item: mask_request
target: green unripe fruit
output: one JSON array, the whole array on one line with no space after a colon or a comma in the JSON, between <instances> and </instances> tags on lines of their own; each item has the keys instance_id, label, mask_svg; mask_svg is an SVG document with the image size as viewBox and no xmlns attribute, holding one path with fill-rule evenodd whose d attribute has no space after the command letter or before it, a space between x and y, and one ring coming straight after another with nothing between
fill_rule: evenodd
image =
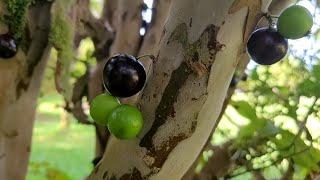
<instances>
[{"instance_id":1,"label":"green unripe fruit","mask_svg":"<svg viewBox=\"0 0 320 180\"><path fill-rule=\"evenodd\" d=\"M103 125L107 125L108 123L108 117L109 115L112 111L113 110L120 105L120 103L117 98L107 94L100 94L102 95L98 95L96 98L95 97L91 103L90 108L90 114L94 121L98 124Z\"/></svg>"},{"instance_id":2,"label":"green unripe fruit","mask_svg":"<svg viewBox=\"0 0 320 180\"><path fill-rule=\"evenodd\" d=\"M283 36L288 39L298 39L303 37L307 35L307 34L311 29L313 25L313 17L311 13L304 7L299 5L293 5L282 12L278 20L277 27L279 33Z\"/></svg>"},{"instance_id":3,"label":"green unripe fruit","mask_svg":"<svg viewBox=\"0 0 320 180\"><path fill-rule=\"evenodd\" d=\"M127 105L122 105L111 111L113 112L109 115L108 122L108 128L111 133L116 137L119 139L129 139L133 138L137 136L141 130L143 125L143 120L140 110L135 107Z\"/></svg>"}]
</instances>

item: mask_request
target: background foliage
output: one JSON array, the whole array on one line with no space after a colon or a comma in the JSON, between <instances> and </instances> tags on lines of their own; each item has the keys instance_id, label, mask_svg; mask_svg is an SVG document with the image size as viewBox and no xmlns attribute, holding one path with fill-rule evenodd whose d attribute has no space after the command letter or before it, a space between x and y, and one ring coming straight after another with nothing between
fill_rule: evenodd
<instances>
[{"instance_id":1,"label":"background foliage","mask_svg":"<svg viewBox=\"0 0 320 180\"><path fill-rule=\"evenodd\" d=\"M314 13L316 23L311 34L307 37L296 41L290 41L291 51L283 61L269 67L261 66L251 63L246 72L247 78L234 76L234 81L237 85L237 89L211 141L213 147L203 152L196 170L198 174L202 174L202 168L213 165L209 163L216 156L222 155L215 151L218 147L228 154L228 158L225 162L223 171L219 172L219 176L237 179L250 179L256 172L260 173L267 179L279 179L289 175L297 179L311 178L320 173L320 99L320 61L319 57L320 49L319 42L320 34L318 0L305 0L300 2ZM33 139L32 152L27 179L81 179L90 173L93 166L91 162L94 154L94 131L93 127L79 124L69 115L65 111L62 97L56 94L54 83L54 66L56 62L57 52L52 50L50 63L47 69L38 104L38 114ZM71 66L72 84L76 78L82 76L85 72L86 66L93 66L95 61L92 56L94 49L91 39L86 39L81 42L79 50ZM93 14L98 15L101 11L101 0L91 0L91 7Z\"/></svg>"}]
</instances>

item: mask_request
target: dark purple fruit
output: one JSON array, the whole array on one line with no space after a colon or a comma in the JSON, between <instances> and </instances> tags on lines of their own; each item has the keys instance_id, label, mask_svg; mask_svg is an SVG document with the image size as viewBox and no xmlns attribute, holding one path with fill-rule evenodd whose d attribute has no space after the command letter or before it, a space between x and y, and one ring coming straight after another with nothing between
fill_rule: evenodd
<instances>
[{"instance_id":1,"label":"dark purple fruit","mask_svg":"<svg viewBox=\"0 0 320 180\"><path fill-rule=\"evenodd\" d=\"M7 34L4 34L0 35L0 58L2 58L6 59L11 58L16 55L17 51L17 44L15 39L11 35Z\"/></svg>"},{"instance_id":2,"label":"dark purple fruit","mask_svg":"<svg viewBox=\"0 0 320 180\"><path fill-rule=\"evenodd\" d=\"M247 51L253 60L257 63L263 65L271 65L279 61L284 58L287 53L288 49L288 41L279 33L274 29L268 28L262 28L253 32L247 43Z\"/></svg>"},{"instance_id":3,"label":"dark purple fruit","mask_svg":"<svg viewBox=\"0 0 320 180\"><path fill-rule=\"evenodd\" d=\"M143 66L135 57L123 54L120 54L110 58L106 64L103 71L103 81L106 88L111 95L118 97L128 97L132 96L141 91L145 84L146 80L146 74L145 70Z\"/></svg>"}]
</instances>

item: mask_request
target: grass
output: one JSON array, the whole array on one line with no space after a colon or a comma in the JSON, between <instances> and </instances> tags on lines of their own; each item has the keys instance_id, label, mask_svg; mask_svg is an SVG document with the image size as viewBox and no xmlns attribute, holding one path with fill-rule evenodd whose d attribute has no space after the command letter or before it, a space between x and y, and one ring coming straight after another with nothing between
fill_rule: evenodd
<instances>
[{"instance_id":1,"label":"grass","mask_svg":"<svg viewBox=\"0 0 320 180\"><path fill-rule=\"evenodd\" d=\"M62 99L57 95L48 95L39 99L38 111L33 136L32 149L29 166L28 174L26 179L29 180L71 180L76 179L74 180L82 179L90 173L93 167L91 162L94 155L94 127L79 124L73 119L68 129L61 129L59 120L62 109L56 106L62 103Z\"/></svg>"}]
</instances>

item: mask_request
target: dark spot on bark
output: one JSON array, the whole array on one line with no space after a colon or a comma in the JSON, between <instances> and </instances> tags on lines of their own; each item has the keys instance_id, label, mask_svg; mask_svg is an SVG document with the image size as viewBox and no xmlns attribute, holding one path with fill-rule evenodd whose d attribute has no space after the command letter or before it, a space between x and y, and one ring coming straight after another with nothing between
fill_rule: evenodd
<instances>
[{"instance_id":1,"label":"dark spot on bark","mask_svg":"<svg viewBox=\"0 0 320 180\"><path fill-rule=\"evenodd\" d=\"M155 161L153 165L152 166L154 167L161 168L164 163L166 160L171 151L175 148L177 144L183 140L188 138L190 136L188 136L184 134L179 134L179 135L172 137L170 137L170 139L162 145L162 147L158 149L153 148L149 153L155 158Z\"/></svg>"},{"instance_id":2,"label":"dark spot on bark","mask_svg":"<svg viewBox=\"0 0 320 180\"><path fill-rule=\"evenodd\" d=\"M143 179L140 171L136 168L135 167L131 173L128 173L121 176L119 180L141 180Z\"/></svg>"},{"instance_id":3,"label":"dark spot on bark","mask_svg":"<svg viewBox=\"0 0 320 180\"><path fill-rule=\"evenodd\" d=\"M3 132L5 137L10 138L14 138L18 136L18 131L16 130L14 130L10 132Z\"/></svg>"},{"instance_id":4,"label":"dark spot on bark","mask_svg":"<svg viewBox=\"0 0 320 180\"><path fill-rule=\"evenodd\" d=\"M169 75L169 74L165 72L163 73L164 77L168 77Z\"/></svg>"},{"instance_id":5,"label":"dark spot on bark","mask_svg":"<svg viewBox=\"0 0 320 180\"><path fill-rule=\"evenodd\" d=\"M157 94L153 94L153 98L156 98L157 96Z\"/></svg>"},{"instance_id":6,"label":"dark spot on bark","mask_svg":"<svg viewBox=\"0 0 320 180\"><path fill-rule=\"evenodd\" d=\"M117 180L117 179L113 174L110 178L110 180Z\"/></svg>"},{"instance_id":7,"label":"dark spot on bark","mask_svg":"<svg viewBox=\"0 0 320 180\"><path fill-rule=\"evenodd\" d=\"M166 121L168 117L171 113L172 108L177 99L179 93L179 89L184 85L188 77L191 73L191 70L185 62L181 62L183 63L177 69L172 72L171 79L170 79L168 84L164 91L162 98L156 110L155 115L155 120L151 128L148 132L143 138L140 143L140 146L145 147L149 149L152 148L152 139L155 134L160 126L162 126Z\"/></svg>"},{"instance_id":8,"label":"dark spot on bark","mask_svg":"<svg viewBox=\"0 0 320 180\"><path fill-rule=\"evenodd\" d=\"M29 82L25 82L22 78L17 85L16 90L16 94L18 99L25 90L26 92L29 86Z\"/></svg>"},{"instance_id":9,"label":"dark spot on bark","mask_svg":"<svg viewBox=\"0 0 320 180\"><path fill-rule=\"evenodd\" d=\"M223 21L222 24L223 26L225 23L225 21Z\"/></svg>"},{"instance_id":10,"label":"dark spot on bark","mask_svg":"<svg viewBox=\"0 0 320 180\"><path fill-rule=\"evenodd\" d=\"M195 132L197 125L198 122L196 120L194 121L193 121L191 125L191 129L190 129L192 133Z\"/></svg>"},{"instance_id":11,"label":"dark spot on bark","mask_svg":"<svg viewBox=\"0 0 320 180\"><path fill-rule=\"evenodd\" d=\"M216 39L218 32L220 28L213 25L209 25L205 30L204 33L205 31L208 35L208 40L207 47L210 52L212 51L216 52L211 54L214 55L215 55L218 50L219 52L224 45L220 44Z\"/></svg>"},{"instance_id":12,"label":"dark spot on bark","mask_svg":"<svg viewBox=\"0 0 320 180\"><path fill-rule=\"evenodd\" d=\"M124 12L121 17L123 22L124 20L125 22L126 17L127 19L128 12Z\"/></svg>"},{"instance_id":13,"label":"dark spot on bark","mask_svg":"<svg viewBox=\"0 0 320 180\"><path fill-rule=\"evenodd\" d=\"M3 158L7 155L5 154L1 154L0 157L1 160Z\"/></svg>"},{"instance_id":14,"label":"dark spot on bark","mask_svg":"<svg viewBox=\"0 0 320 180\"><path fill-rule=\"evenodd\" d=\"M199 100L196 98L191 98L192 102L193 101Z\"/></svg>"},{"instance_id":15,"label":"dark spot on bark","mask_svg":"<svg viewBox=\"0 0 320 180\"><path fill-rule=\"evenodd\" d=\"M192 61L194 62L198 62L199 60L199 55L198 51L195 51L192 56Z\"/></svg>"},{"instance_id":16,"label":"dark spot on bark","mask_svg":"<svg viewBox=\"0 0 320 180\"><path fill-rule=\"evenodd\" d=\"M192 27L192 22L193 20L191 16L189 22L189 27Z\"/></svg>"},{"instance_id":17,"label":"dark spot on bark","mask_svg":"<svg viewBox=\"0 0 320 180\"><path fill-rule=\"evenodd\" d=\"M108 171L106 171L103 173L103 177L102 175L103 180L107 179L108 177Z\"/></svg>"},{"instance_id":18,"label":"dark spot on bark","mask_svg":"<svg viewBox=\"0 0 320 180\"><path fill-rule=\"evenodd\" d=\"M26 147L26 152L29 152L27 153L31 152L31 147L29 146Z\"/></svg>"},{"instance_id":19,"label":"dark spot on bark","mask_svg":"<svg viewBox=\"0 0 320 180\"><path fill-rule=\"evenodd\" d=\"M172 118L174 118L176 114L176 112L174 106L172 106L171 111L169 116Z\"/></svg>"}]
</instances>

